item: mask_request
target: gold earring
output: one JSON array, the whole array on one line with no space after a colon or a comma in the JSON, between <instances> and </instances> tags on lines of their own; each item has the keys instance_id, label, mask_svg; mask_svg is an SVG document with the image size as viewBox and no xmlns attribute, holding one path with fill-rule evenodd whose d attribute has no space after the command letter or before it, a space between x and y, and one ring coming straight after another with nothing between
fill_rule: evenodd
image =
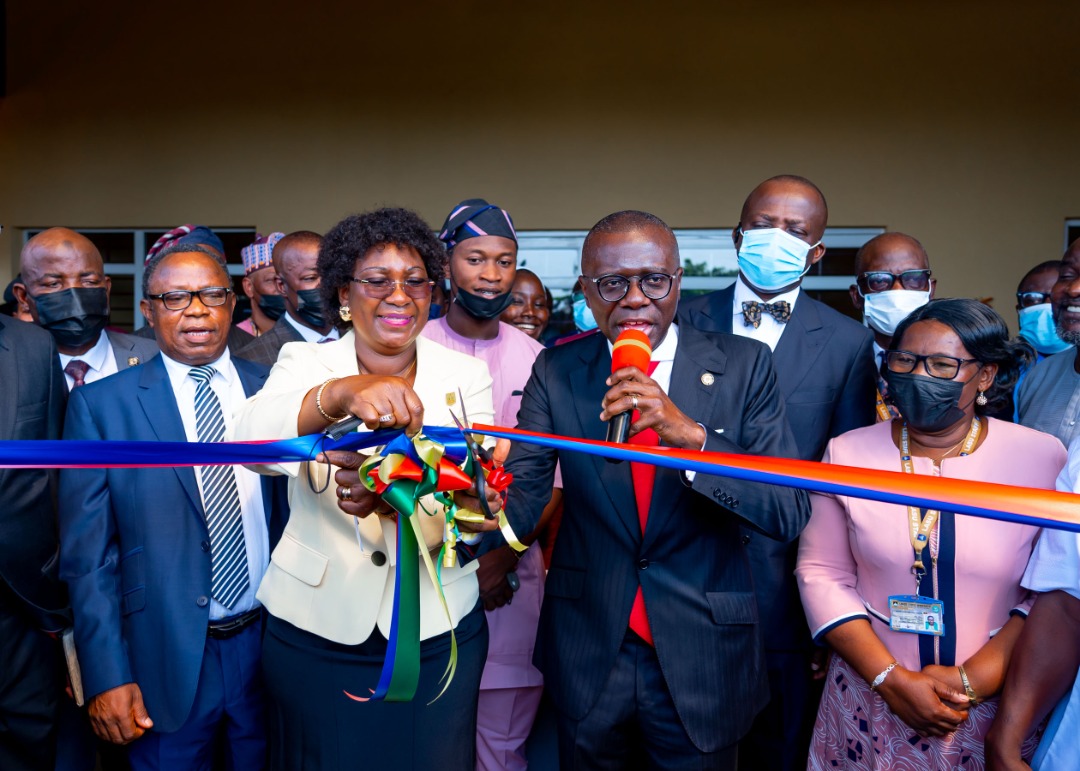
<instances>
[{"instance_id":1,"label":"gold earring","mask_svg":"<svg viewBox=\"0 0 1080 771\"><path fill-rule=\"evenodd\" d=\"M339 309L339 314L342 321L347 322L351 322L351 311L349 305L342 305Z\"/></svg>"},{"instance_id":2,"label":"gold earring","mask_svg":"<svg viewBox=\"0 0 1080 771\"><path fill-rule=\"evenodd\" d=\"M976 399L976 404L979 406L984 406L989 402L983 391L980 390Z\"/></svg>"}]
</instances>

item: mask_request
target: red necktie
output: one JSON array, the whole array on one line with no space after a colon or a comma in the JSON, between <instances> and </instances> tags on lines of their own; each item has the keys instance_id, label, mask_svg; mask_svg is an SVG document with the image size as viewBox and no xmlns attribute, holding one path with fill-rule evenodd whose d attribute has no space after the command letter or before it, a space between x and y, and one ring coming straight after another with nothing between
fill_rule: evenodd
<instances>
[{"instance_id":1,"label":"red necktie","mask_svg":"<svg viewBox=\"0 0 1080 771\"><path fill-rule=\"evenodd\" d=\"M81 386L85 384L85 376L91 367L83 360L73 359L69 361L64 370L65 373L73 378L73 384L72 388Z\"/></svg>"},{"instance_id":2,"label":"red necktie","mask_svg":"<svg viewBox=\"0 0 1080 771\"><path fill-rule=\"evenodd\" d=\"M654 465L630 462L630 467L639 521L643 536L646 528L656 472ZM640 583L634 599L629 622L629 628L650 645L655 645L646 612L642 589ZM628 440L630 444L649 446L659 446L659 437L652 428L640 432ZM659 362L650 361L647 374L651 377ZM636 410L632 418L635 423L639 417L640 413Z\"/></svg>"}]
</instances>

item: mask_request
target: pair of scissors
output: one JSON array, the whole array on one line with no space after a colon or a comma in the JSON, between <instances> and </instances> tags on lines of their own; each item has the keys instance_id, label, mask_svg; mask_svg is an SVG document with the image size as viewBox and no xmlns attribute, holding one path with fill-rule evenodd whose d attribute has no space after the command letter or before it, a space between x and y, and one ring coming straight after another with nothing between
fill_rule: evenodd
<instances>
[{"instance_id":1,"label":"pair of scissors","mask_svg":"<svg viewBox=\"0 0 1080 771\"><path fill-rule=\"evenodd\" d=\"M462 432L468 448L473 457L472 474L480 506L485 519L492 520L496 518L491 511L486 498L486 480L484 472L486 465L491 466L493 459L492 453L478 443L466 427L470 425L461 391L458 388L458 396L462 411L462 421L451 411L451 416L457 426Z\"/></svg>"}]
</instances>

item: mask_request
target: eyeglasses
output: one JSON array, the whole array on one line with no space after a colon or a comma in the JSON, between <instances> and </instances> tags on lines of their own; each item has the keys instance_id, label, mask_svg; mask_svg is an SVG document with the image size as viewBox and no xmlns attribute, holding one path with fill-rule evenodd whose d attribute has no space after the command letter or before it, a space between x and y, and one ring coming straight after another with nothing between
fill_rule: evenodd
<instances>
[{"instance_id":1,"label":"eyeglasses","mask_svg":"<svg viewBox=\"0 0 1080 771\"><path fill-rule=\"evenodd\" d=\"M217 307L225 304L232 290L225 287L209 287L197 291L175 290L159 294L147 295L148 299L154 299L162 301L166 309L175 311L187 309L191 304L193 297L197 296L202 304L206 307Z\"/></svg>"},{"instance_id":2,"label":"eyeglasses","mask_svg":"<svg viewBox=\"0 0 1080 771\"><path fill-rule=\"evenodd\" d=\"M675 275L659 273L650 273L640 276L628 277L616 274L609 274L594 278L585 277L596 285L600 297L607 302L619 302L627 295L631 281L636 282L644 296L651 300L659 300L664 298L670 293Z\"/></svg>"},{"instance_id":3,"label":"eyeglasses","mask_svg":"<svg viewBox=\"0 0 1080 771\"><path fill-rule=\"evenodd\" d=\"M352 277L349 281L359 284L366 295L376 299L385 299L394 293L395 287L400 286L407 296L416 299L420 299L430 295L436 282L430 280L418 278L408 278L402 281L379 278L371 279L363 279Z\"/></svg>"},{"instance_id":4,"label":"eyeglasses","mask_svg":"<svg viewBox=\"0 0 1080 771\"><path fill-rule=\"evenodd\" d=\"M929 269L913 269L896 274L886 271L871 271L860 274L859 278L870 293L888 291L894 286L895 282L899 281L903 289L917 291L928 291L931 272Z\"/></svg>"},{"instance_id":5,"label":"eyeglasses","mask_svg":"<svg viewBox=\"0 0 1080 771\"><path fill-rule=\"evenodd\" d=\"M925 371L932 377L945 380L953 380L958 374L961 366L980 361L976 359L964 359L938 354L920 355L907 351L897 350L886 352L886 365L891 372L904 374L913 372L919 362L924 362Z\"/></svg>"},{"instance_id":6,"label":"eyeglasses","mask_svg":"<svg viewBox=\"0 0 1080 771\"><path fill-rule=\"evenodd\" d=\"M1050 302L1051 293L1033 292L1018 292L1017 295L1018 304L1021 308L1025 308Z\"/></svg>"}]
</instances>

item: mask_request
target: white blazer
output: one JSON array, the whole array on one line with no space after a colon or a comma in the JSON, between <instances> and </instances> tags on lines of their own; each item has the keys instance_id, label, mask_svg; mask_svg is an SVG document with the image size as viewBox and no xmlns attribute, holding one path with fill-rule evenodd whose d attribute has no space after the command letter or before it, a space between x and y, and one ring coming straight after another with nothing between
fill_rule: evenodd
<instances>
[{"instance_id":1,"label":"white blazer","mask_svg":"<svg viewBox=\"0 0 1080 771\"><path fill-rule=\"evenodd\" d=\"M271 614L299 628L340 644L355 645L367 640L376 624L385 638L389 636L395 582L396 526L390 519L374 515L361 519L345 514L337 507L336 484L327 477L326 465L310 462L255 467L260 473L289 475L290 518L256 596ZM297 420L305 394L328 378L358 375L354 336L351 331L337 341L325 344L297 342L284 345L264 387L246 402L236 419L235 439L246 441L297 437ZM477 358L451 350L421 336L417 339L417 367L414 389L424 405L424 424L452 427L451 409L460 419L459 388L471 421L490 424L493 420L492 381L486 364ZM475 560L462 568L442 569L442 582L453 626L476 605L478 597ZM428 639L451 629L422 560L420 567L421 639ZM441 547L444 519L418 512L427 547L433 550ZM327 488L316 496L309 487L308 472L316 489ZM378 551L387 559L378 566L372 558ZM435 511L434 501L428 498L427 509Z\"/></svg>"}]
</instances>

